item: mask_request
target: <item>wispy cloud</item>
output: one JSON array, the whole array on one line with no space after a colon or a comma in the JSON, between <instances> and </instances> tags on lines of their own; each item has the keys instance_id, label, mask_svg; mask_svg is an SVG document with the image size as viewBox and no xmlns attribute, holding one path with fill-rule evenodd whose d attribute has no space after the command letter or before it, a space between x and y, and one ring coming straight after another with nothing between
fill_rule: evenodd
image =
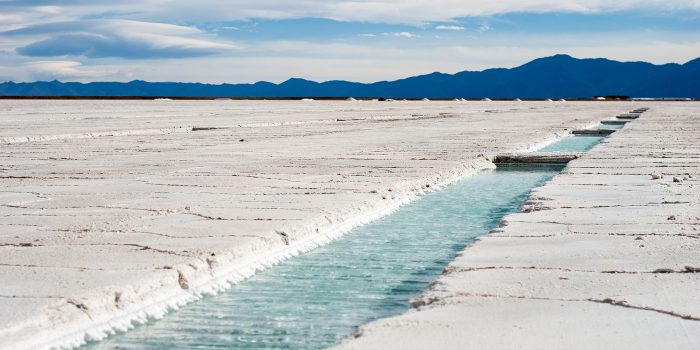
<instances>
[{"instance_id":1,"label":"wispy cloud","mask_svg":"<svg viewBox=\"0 0 700 350\"><path fill-rule=\"evenodd\" d=\"M146 21L165 21L173 23L259 19L322 18L345 21L404 24L412 24L449 22L457 18L485 16L513 13L552 13L559 12L582 13L600 13L629 10L660 11L700 11L700 2L696 0L621 0L617 1L601 0L434 0L427 4L422 0L394 0L372 1L342 0L312 0L283 2L272 0L203 0L196 2L185 0L169 0L166 4L161 0L125 0L117 2L110 0L41 0L43 11L59 11L66 15L72 14L75 18L82 18L86 15L106 11L113 12L136 13L130 18ZM0 2L1 12L8 13L38 8L36 2L30 1L6 0Z\"/></svg>"},{"instance_id":2,"label":"wispy cloud","mask_svg":"<svg viewBox=\"0 0 700 350\"><path fill-rule=\"evenodd\" d=\"M383 35L388 36L400 37L407 38L412 38L416 37L416 35L410 32L404 31L400 32L389 32L383 33Z\"/></svg>"},{"instance_id":3,"label":"wispy cloud","mask_svg":"<svg viewBox=\"0 0 700 350\"><path fill-rule=\"evenodd\" d=\"M439 25L435 27L436 30L455 31L460 31L465 29L464 27L455 25Z\"/></svg>"},{"instance_id":4,"label":"wispy cloud","mask_svg":"<svg viewBox=\"0 0 700 350\"><path fill-rule=\"evenodd\" d=\"M488 24L483 24L476 30L481 33L487 32L492 30L492 27Z\"/></svg>"},{"instance_id":5,"label":"wispy cloud","mask_svg":"<svg viewBox=\"0 0 700 350\"><path fill-rule=\"evenodd\" d=\"M76 61L36 61L25 64L29 74L33 79L40 80L52 80L56 79L65 80L88 80L97 79L109 76L113 76L116 72L116 70L101 68L89 68L83 67L81 63Z\"/></svg>"}]
</instances>

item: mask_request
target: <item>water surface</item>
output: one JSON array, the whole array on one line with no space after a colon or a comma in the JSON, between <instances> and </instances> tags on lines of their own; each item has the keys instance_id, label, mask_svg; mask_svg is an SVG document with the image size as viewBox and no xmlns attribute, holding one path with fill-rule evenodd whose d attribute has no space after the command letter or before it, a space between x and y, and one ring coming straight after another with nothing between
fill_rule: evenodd
<instances>
[{"instance_id":1,"label":"water surface","mask_svg":"<svg viewBox=\"0 0 700 350\"><path fill-rule=\"evenodd\" d=\"M601 124L595 128L597 128L597 129L616 130L622 129L624 126L624 124Z\"/></svg>"},{"instance_id":2,"label":"water surface","mask_svg":"<svg viewBox=\"0 0 700 350\"><path fill-rule=\"evenodd\" d=\"M549 145L537 150L537 152L585 152L591 149L605 138L604 136L587 136L573 136L565 137Z\"/></svg>"}]
</instances>

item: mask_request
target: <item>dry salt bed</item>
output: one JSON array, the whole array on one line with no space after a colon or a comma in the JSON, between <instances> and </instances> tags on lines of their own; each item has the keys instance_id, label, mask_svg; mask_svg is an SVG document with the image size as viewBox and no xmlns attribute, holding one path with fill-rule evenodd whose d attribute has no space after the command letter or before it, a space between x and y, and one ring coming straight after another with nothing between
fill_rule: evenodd
<instances>
[{"instance_id":1,"label":"dry salt bed","mask_svg":"<svg viewBox=\"0 0 700 350\"><path fill-rule=\"evenodd\" d=\"M536 149L576 129L589 128L641 104L620 103L469 102L265 101L20 101L0 100L0 139L3 144L0 167L0 250L0 348L19 349L76 346L118 330L129 328L132 322L158 317L172 307L196 300L204 293L216 292L264 267L327 242L354 227L388 214L424 193L494 165L489 161L497 154ZM657 115L667 116L665 128L697 130L697 124L676 125L673 118L697 113L697 104L644 103ZM646 114L622 129L626 133L649 118ZM618 301L598 303L605 307L621 308ZM675 183L666 175L656 183ZM507 263L509 255L491 257ZM643 142L636 146L646 153L646 149ZM691 185L691 179L678 180Z\"/></svg>"},{"instance_id":2,"label":"dry salt bed","mask_svg":"<svg viewBox=\"0 0 700 350\"><path fill-rule=\"evenodd\" d=\"M336 349L700 349L700 106L693 104L652 104L651 109L578 159L571 161L561 174L532 192L522 212L505 216L501 226L462 251L422 296L411 301L413 308L400 316L382 319L364 326Z\"/></svg>"}]
</instances>

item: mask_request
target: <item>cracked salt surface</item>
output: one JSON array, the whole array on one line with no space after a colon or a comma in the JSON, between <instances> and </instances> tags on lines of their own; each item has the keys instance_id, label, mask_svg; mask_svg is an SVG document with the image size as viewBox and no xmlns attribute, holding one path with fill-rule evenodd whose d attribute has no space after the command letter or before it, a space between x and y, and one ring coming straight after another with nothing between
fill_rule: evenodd
<instances>
[{"instance_id":1,"label":"cracked salt surface","mask_svg":"<svg viewBox=\"0 0 700 350\"><path fill-rule=\"evenodd\" d=\"M505 216L504 225L461 252L440 277L414 304L414 309L399 316L376 321L361 327L355 338L346 340L337 349L469 349L521 348L526 349L616 349L638 348L659 349L700 349L700 304L697 297L700 290L700 215L700 188L695 180L700 173L698 103L684 105L656 104L650 111L635 119L587 153L569 163L563 172L545 185L533 191L525 206L532 210Z\"/></svg>"},{"instance_id":2,"label":"cracked salt surface","mask_svg":"<svg viewBox=\"0 0 700 350\"><path fill-rule=\"evenodd\" d=\"M114 329L123 329L134 320L161 316L170 308L190 302L273 263L325 243L356 226L387 214L426 192L493 165L487 160L498 154L530 149L633 108L631 103L571 103L555 106L538 102L509 103L395 102L390 104L375 102L318 101L312 104L289 101L240 101L223 103L207 101L2 101L0 120L0 139L7 143L0 150L0 302L0 348L31 349L80 345L87 338L99 338ZM615 172L646 179L652 171L661 173L650 154L647 168L637 168L615 159ZM694 184L692 180L674 183L669 175L655 182L673 190ZM693 218L675 211L663 218L676 215L675 225L683 225ZM683 173L695 171L686 158L678 158ZM193 127L215 127L211 130L191 131ZM602 171L592 164L585 171ZM633 145L633 149L649 149L644 145ZM621 144L617 152L630 151ZM610 177L596 177L603 183ZM653 202L664 203L659 195Z\"/></svg>"},{"instance_id":3,"label":"cracked salt surface","mask_svg":"<svg viewBox=\"0 0 700 350\"><path fill-rule=\"evenodd\" d=\"M483 171L437 192L431 193L384 218L356 229L339 239L304 255L294 257L233 286L230 290L186 306L158 321L141 326L125 334L116 336L85 349L178 349L201 348L252 349L276 348L283 349L321 349L334 344L352 333L357 326L378 318L399 314L408 308L410 299L418 296L464 246L496 226L504 214L517 211L531 188L540 185L560 171L560 166L503 168Z\"/></svg>"},{"instance_id":4,"label":"cracked salt surface","mask_svg":"<svg viewBox=\"0 0 700 350\"><path fill-rule=\"evenodd\" d=\"M540 185L559 171L561 166L502 167L495 171L485 171L450 186L437 193L432 193L385 218L357 229L340 239L304 255L290 259L239 284L221 294L184 307L161 320L144 325L130 332L87 347L91 349L125 348L152 349L182 349L198 347L214 348L218 347L248 349L256 348L319 349L332 345L350 334L358 326L378 318L399 314L407 309L409 300L419 295L453 257L455 253L476 237L495 227L504 215L518 210L529 189ZM568 137L547 146L552 151L584 151L592 147L591 141L601 142L602 138L592 137L584 142L571 142Z\"/></svg>"}]
</instances>

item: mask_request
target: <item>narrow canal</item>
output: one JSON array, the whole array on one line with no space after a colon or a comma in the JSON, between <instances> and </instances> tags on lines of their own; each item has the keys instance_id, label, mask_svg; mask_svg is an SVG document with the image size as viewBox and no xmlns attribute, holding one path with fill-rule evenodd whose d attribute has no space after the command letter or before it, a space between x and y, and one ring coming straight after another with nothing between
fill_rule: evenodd
<instances>
[{"instance_id":1,"label":"narrow canal","mask_svg":"<svg viewBox=\"0 0 700 350\"><path fill-rule=\"evenodd\" d=\"M551 165L501 166L497 169L483 171L406 205L394 214L356 229L337 240L303 255L292 258L257 274L222 293L185 306L160 320L141 325L126 333L113 336L104 341L86 345L87 349L321 349L335 344L352 333L358 326L379 318L400 314L408 309L410 299L419 296L453 258L476 238L496 227L505 215L518 211L531 189L542 185L561 170L563 166ZM539 151L586 151L601 141L601 137L577 136L565 138Z\"/></svg>"}]
</instances>

